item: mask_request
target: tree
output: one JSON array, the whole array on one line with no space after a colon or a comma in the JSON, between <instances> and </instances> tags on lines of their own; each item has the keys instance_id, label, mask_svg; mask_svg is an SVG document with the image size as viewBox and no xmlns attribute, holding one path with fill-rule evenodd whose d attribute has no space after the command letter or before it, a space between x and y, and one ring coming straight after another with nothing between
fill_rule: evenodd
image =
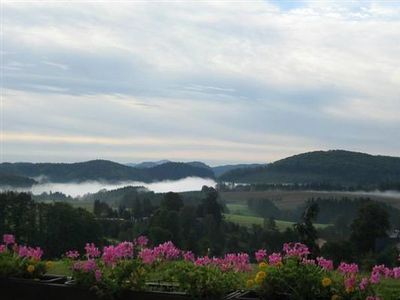
<instances>
[{"instance_id":1,"label":"tree","mask_svg":"<svg viewBox=\"0 0 400 300\"><path fill-rule=\"evenodd\" d=\"M302 215L302 221L294 225L295 229L299 235L300 241L308 246L311 252L315 255L318 253L318 248L315 242L317 238L317 231L313 224L317 217L319 211L319 207L317 203L313 201L310 201Z\"/></svg>"},{"instance_id":2,"label":"tree","mask_svg":"<svg viewBox=\"0 0 400 300\"><path fill-rule=\"evenodd\" d=\"M141 202L139 198L137 196L134 201L133 208L133 216L135 219L136 220L141 219L143 216L143 207Z\"/></svg>"},{"instance_id":3,"label":"tree","mask_svg":"<svg viewBox=\"0 0 400 300\"><path fill-rule=\"evenodd\" d=\"M165 194L163 199L161 203L161 207L167 210L172 210L179 211L183 205L183 202L180 195L177 193L171 192L169 192Z\"/></svg>"},{"instance_id":4,"label":"tree","mask_svg":"<svg viewBox=\"0 0 400 300\"><path fill-rule=\"evenodd\" d=\"M375 243L376 239L388 236L387 235L387 231L390 227L388 212L379 204L375 202L368 202L361 206L357 216L354 220L351 225L351 240L354 244L358 252L362 254L366 253L370 251L374 251L375 247Z\"/></svg>"},{"instance_id":5,"label":"tree","mask_svg":"<svg viewBox=\"0 0 400 300\"><path fill-rule=\"evenodd\" d=\"M218 227L221 223L222 219L222 209L221 205L217 202L218 197L218 193L215 189L211 188L207 188L207 191L203 186L203 191L206 191L206 196L198 207L198 216L203 217L207 216L208 215L212 215Z\"/></svg>"}]
</instances>

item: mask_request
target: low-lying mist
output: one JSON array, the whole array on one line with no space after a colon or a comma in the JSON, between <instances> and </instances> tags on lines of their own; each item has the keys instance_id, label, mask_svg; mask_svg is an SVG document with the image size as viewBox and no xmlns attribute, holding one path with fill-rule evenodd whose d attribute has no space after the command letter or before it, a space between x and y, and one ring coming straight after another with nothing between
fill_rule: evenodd
<instances>
[{"instance_id":1,"label":"low-lying mist","mask_svg":"<svg viewBox=\"0 0 400 300\"><path fill-rule=\"evenodd\" d=\"M150 183L146 183L137 181L127 181L115 183L109 183L94 181L90 181L79 183L44 183L35 185L31 188L23 189L14 189L12 190L31 192L34 194L40 194L44 192L60 192L73 197L81 196L90 193L95 193L103 189L110 190L121 188L127 186L143 186L152 191L158 193L171 192L200 191L203 185L215 187L216 183L213 179L194 177L188 177L180 180L170 180Z\"/></svg>"}]
</instances>

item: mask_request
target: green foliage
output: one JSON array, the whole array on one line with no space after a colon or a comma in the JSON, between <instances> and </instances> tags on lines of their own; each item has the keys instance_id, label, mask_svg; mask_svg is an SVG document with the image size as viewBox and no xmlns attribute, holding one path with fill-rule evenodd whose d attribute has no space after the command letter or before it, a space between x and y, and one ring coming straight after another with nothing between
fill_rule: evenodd
<instances>
[{"instance_id":1,"label":"green foliage","mask_svg":"<svg viewBox=\"0 0 400 300\"><path fill-rule=\"evenodd\" d=\"M160 205L162 209L178 211L183 207L183 202L181 196L177 193L171 192L167 192L169 193L164 194L164 197Z\"/></svg>"},{"instance_id":2,"label":"green foliage","mask_svg":"<svg viewBox=\"0 0 400 300\"><path fill-rule=\"evenodd\" d=\"M25 257L21 257L16 254L10 250L6 250L0 254L0 278L14 277L19 278L38 278L47 272L46 262L30 259Z\"/></svg>"},{"instance_id":3,"label":"green foliage","mask_svg":"<svg viewBox=\"0 0 400 300\"><path fill-rule=\"evenodd\" d=\"M307 207L304 211L302 215L302 221L294 225L294 227L298 234L301 242L307 245L310 250L314 255L318 254L319 250L315 242L317 238L317 231L313 224L317 217L319 210L318 204L314 202L310 202Z\"/></svg>"},{"instance_id":4,"label":"green foliage","mask_svg":"<svg viewBox=\"0 0 400 300\"><path fill-rule=\"evenodd\" d=\"M357 218L353 222L351 226L352 231L351 236L351 240L355 245L359 253L364 253L375 250L375 243L377 238L386 237L387 235L387 231L390 227L387 211L378 204L372 202L368 202L363 205L359 210Z\"/></svg>"},{"instance_id":5,"label":"green foliage","mask_svg":"<svg viewBox=\"0 0 400 300\"><path fill-rule=\"evenodd\" d=\"M200 299L219 299L228 293L240 288L244 280L243 274L231 271L221 271L221 269L216 266L208 265L210 266L197 266L190 262L178 261L170 264L166 270L166 275L171 278L175 279L179 284L179 289L189 294L193 298Z\"/></svg>"},{"instance_id":6,"label":"green foliage","mask_svg":"<svg viewBox=\"0 0 400 300\"><path fill-rule=\"evenodd\" d=\"M21 193L11 193L0 193L0 233L12 232L16 237L19 242L23 244L40 245L48 257L52 257L59 256L69 250L73 249L82 250L86 242L100 242L101 236L100 228L93 215L84 209L78 208L74 208L70 205L65 203L59 203L47 204L34 202L29 194Z\"/></svg>"},{"instance_id":7,"label":"green foliage","mask_svg":"<svg viewBox=\"0 0 400 300\"><path fill-rule=\"evenodd\" d=\"M330 287L325 287L322 285L322 281L327 275L320 267L308 264L303 264L296 258L289 258L280 266L270 266L265 270L266 276L256 291L262 296L262 299L281 300L307 300L311 299L318 300L318 299L323 300L330 299L332 292Z\"/></svg>"}]
</instances>

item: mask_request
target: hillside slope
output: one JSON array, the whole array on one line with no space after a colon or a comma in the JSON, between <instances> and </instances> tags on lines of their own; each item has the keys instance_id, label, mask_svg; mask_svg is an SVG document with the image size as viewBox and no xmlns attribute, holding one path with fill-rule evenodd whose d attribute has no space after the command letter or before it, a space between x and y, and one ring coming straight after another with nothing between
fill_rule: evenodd
<instances>
[{"instance_id":1,"label":"hillside slope","mask_svg":"<svg viewBox=\"0 0 400 300\"><path fill-rule=\"evenodd\" d=\"M374 185L386 182L400 182L400 157L379 156L375 156L363 153L353 152L341 150L331 150L329 151L318 151L301 154L290 157L277 161L266 166L252 169L239 169L231 171L221 176L220 180L248 183L324 183L347 185Z\"/></svg>"},{"instance_id":2,"label":"hillside slope","mask_svg":"<svg viewBox=\"0 0 400 300\"><path fill-rule=\"evenodd\" d=\"M253 164L240 164L224 165L213 167L212 168L216 177L219 177L228 172L238 169L252 169L266 166L266 164L259 164L255 163Z\"/></svg>"}]
</instances>

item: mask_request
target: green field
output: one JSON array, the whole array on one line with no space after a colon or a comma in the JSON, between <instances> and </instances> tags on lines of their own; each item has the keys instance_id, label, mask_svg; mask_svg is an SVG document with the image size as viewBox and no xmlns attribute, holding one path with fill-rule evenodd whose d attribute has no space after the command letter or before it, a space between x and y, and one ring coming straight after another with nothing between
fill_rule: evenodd
<instances>
[{"instance_id":1,"label":"green field","mask_svg":"<svg viewBox=\"0 0 400 300\"><path fill-rule=\"evenodd\" d=\"M260 217L246 215L228 214L224 214L225 220L238 224L243 226L250 227L253 225L259 225L263 226L264 222L264 219ZM278 230L283 231L287 229L288 228L292 228L294 222L285 221L281 220L275 220L276 225L278 229ZM314 227L322 229L332 225L330 224L319 224L315 223Z\"/></svg>"},{"instance_id":2,"label":"green field","mask_svg":"<svg viewBox=\"0 0 400 300\"><path fill-rule=\"evenodd\" d=\"M264 218L260 217L254 215L254 212L251 212L246 204L242 204L238 201L234 203L230 203L226 204L228 212L224 214L225 220L244 226L249 227L253 225L259 225L264 226ZM276 225L279 231L283 231L288 228L292 228L294 222L279 220L275 220ZM324 229L332 224L314 224L316 228Z\"/></svg>"},{"instance_id":3,"label":"green field","mask_svg":"<svg viewBox=\"0 0 400 300\"><path fill-rule=\"evenodd\" d=\"M230 205L233 204L238 204L245 205L247 200L252 199L269 199L280 209L294 209L300 205L304 204L309 198L341 198L345 197L352 198L367 197L373 200L386 203L400 209L400 197L392 196L389 194L385 195L384 193L379 194L356 192L340 192L308 191L278 191L272 190L270 191L254 191L232 192L220 192L220 196L221 200Z\"/></svg>"}]
</instances>

